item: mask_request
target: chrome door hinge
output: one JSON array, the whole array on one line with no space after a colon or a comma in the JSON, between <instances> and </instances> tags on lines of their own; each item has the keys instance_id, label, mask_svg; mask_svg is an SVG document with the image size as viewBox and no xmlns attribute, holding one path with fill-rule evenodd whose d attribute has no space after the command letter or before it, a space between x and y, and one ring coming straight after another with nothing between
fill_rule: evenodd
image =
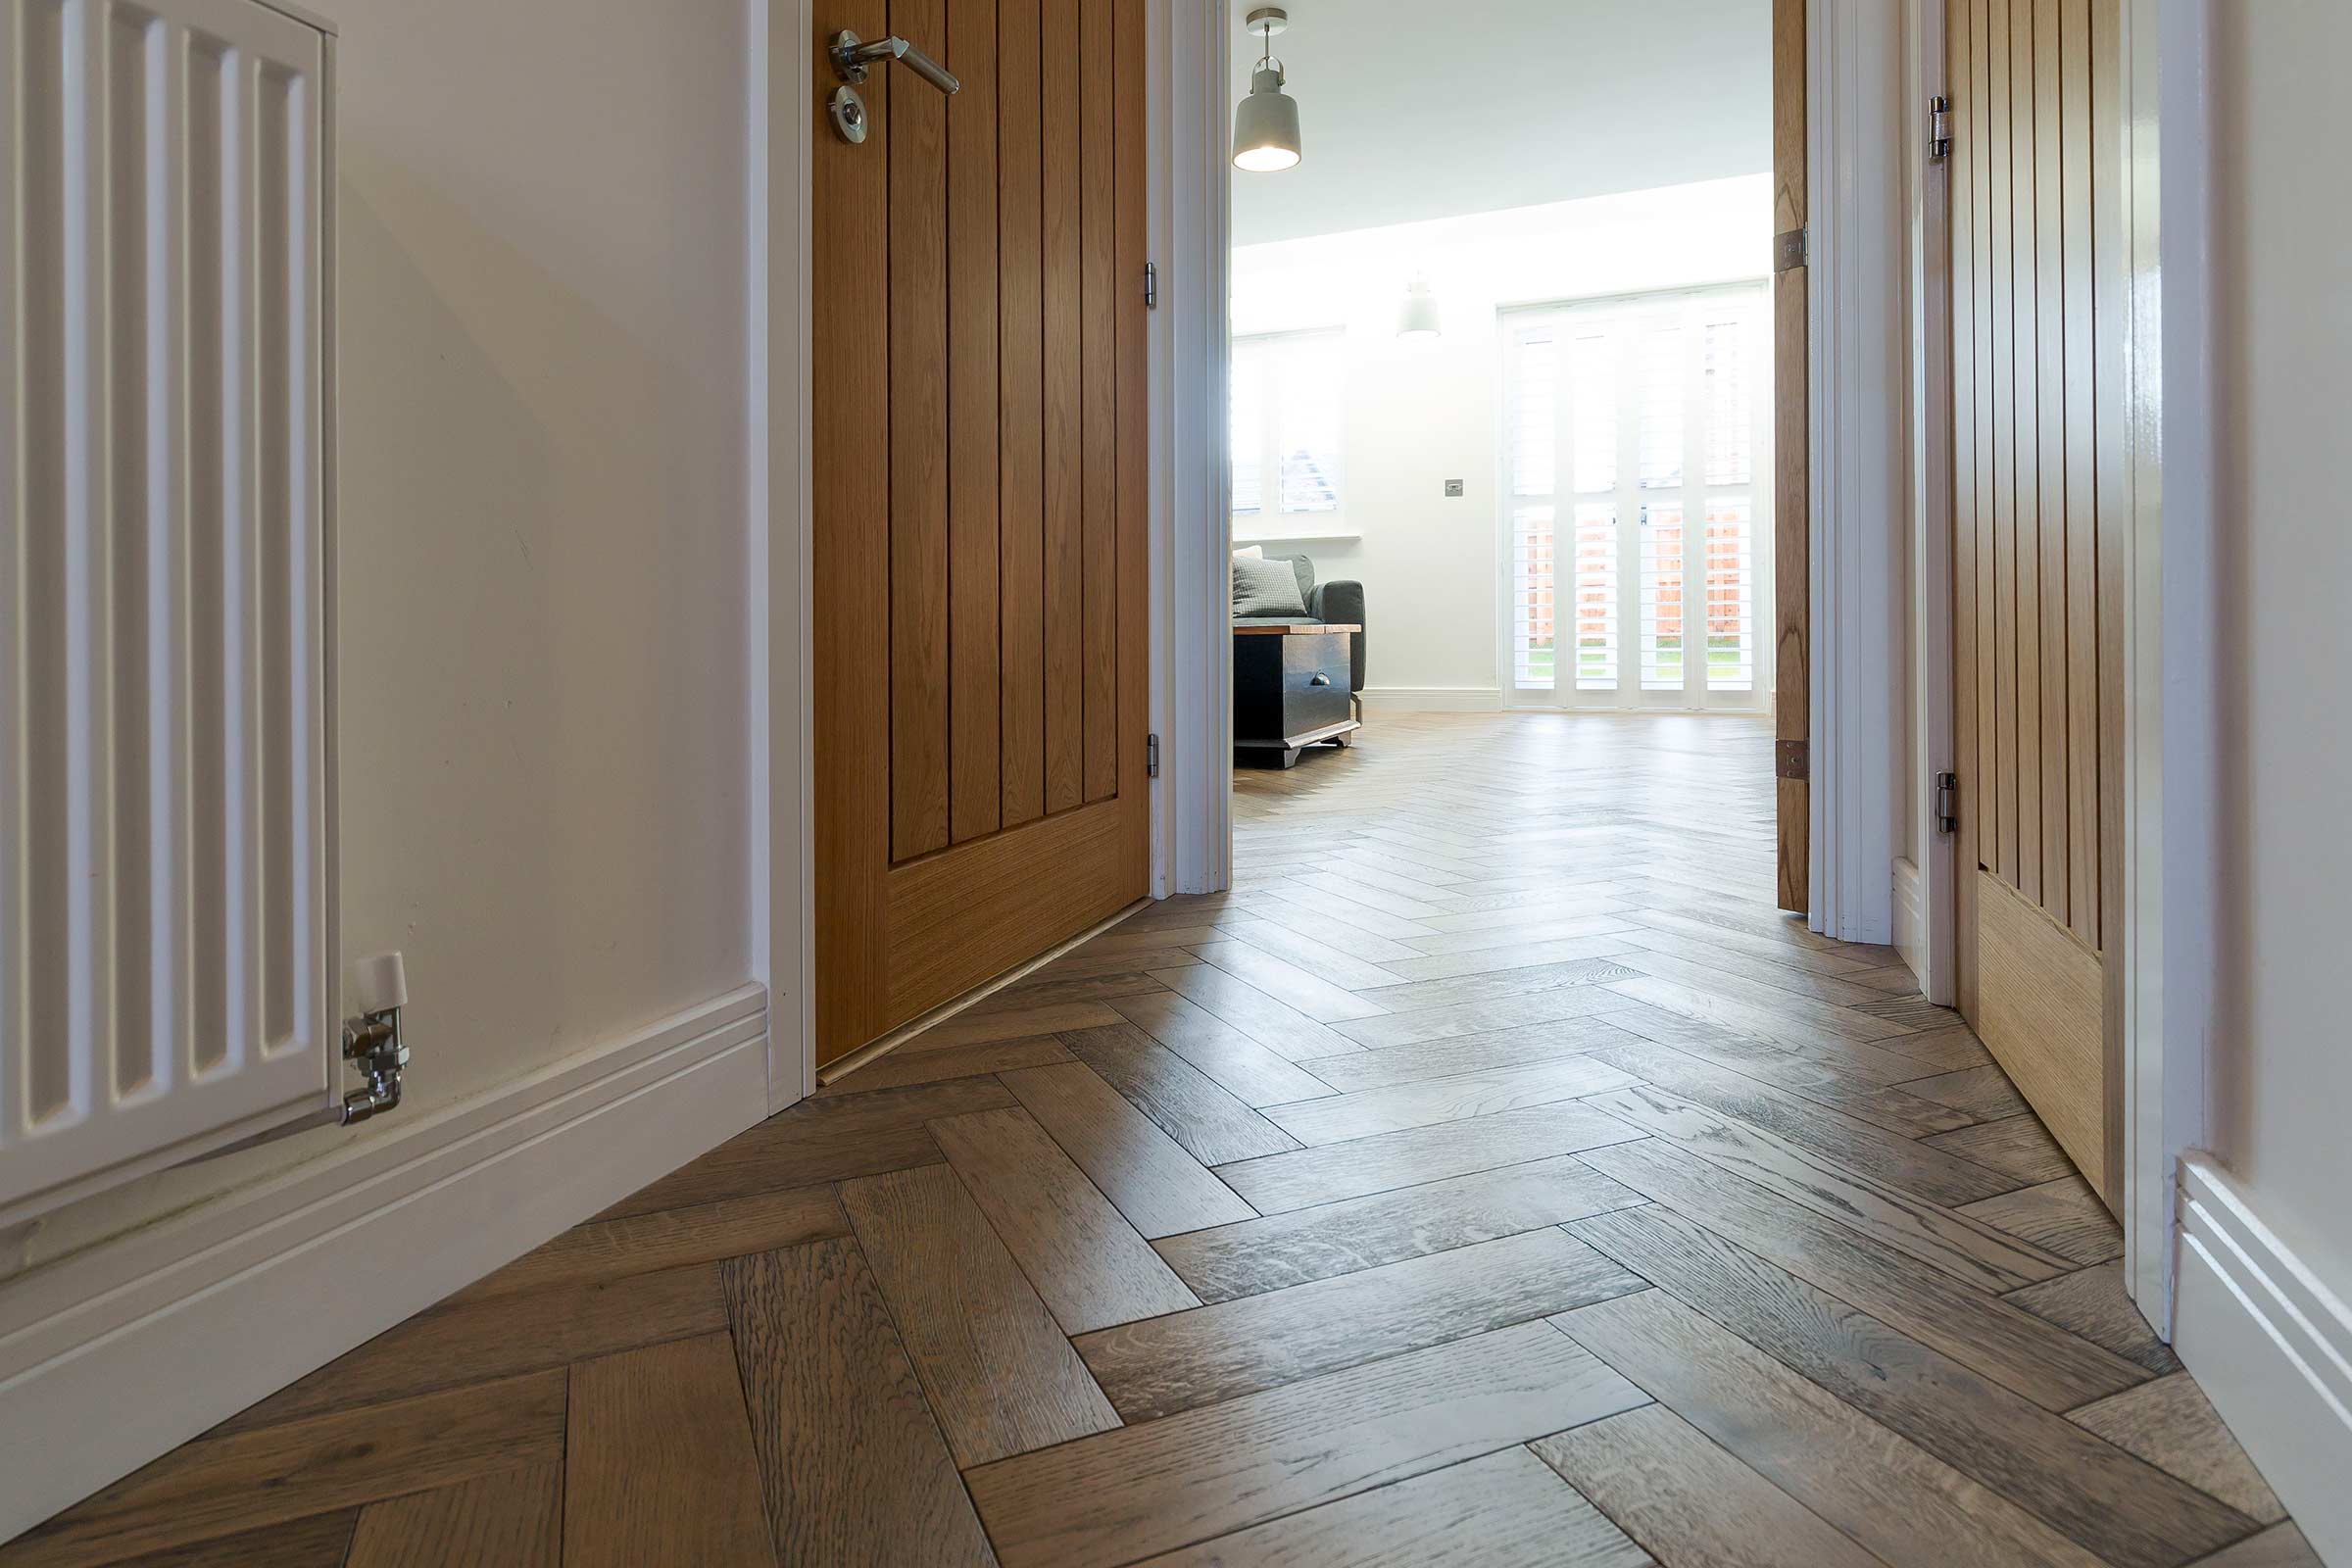
<instances>
[{"instance_id":1,"label":"chrome door hinge","mask_svg":"<svg viewBox=\"0 0 2352 1568\"><path fill-rule=\"evenodd\" d=\"M1147 261L1144 268L1144 299L1147 309L1155 309L1157 304L1157 282L1155 263Z\"/></svg>"},{"instance_id":2,"label":"chrome door hinge","mask_svg":"<svg viewBox=\"0 0 2352 1568\"><path fill-rule=\"evenodd\" d=\"M1156 778L1160 772L1160 746L1159 739L1155 733L1148 735L1148 777Z\"/></svg>"},{"instance_id":3,"label":"chrome door hinge","mask_svg":"<svg viewBox=\"0 0 2352 1568\"><path fill-rule=\"evenodd\" d=\"M1956 773L1947 771L1936 774L1934 804L1936 832L1943 837L1956 834L1958 824L1959 785Z\"/></svg>"},{"instance_id":4,"label":"chrome door hinge","mask_svg":"<svg viewBox=\"0 0 2352 1568\"><path fill-rule=\"evenodd\" d=\"M1928 156L1930 162L1940 162L1947 158L1951 148L1949 100L1943 95L1936 95L1931 100L1929 108L1929 133Z\"/></svg>"},{"instance_id":5,"label":"chrome door hinge","mask_svg":"<svg viewBox=\"0 0 2352 1568\"><path fill-rule=\"evenodd\" d=\"M1809 256L1809 229L1800 227L1775 234L1773 269L1775 272L1787 271L1807 266Z\"/></svg>"}]
</instances>

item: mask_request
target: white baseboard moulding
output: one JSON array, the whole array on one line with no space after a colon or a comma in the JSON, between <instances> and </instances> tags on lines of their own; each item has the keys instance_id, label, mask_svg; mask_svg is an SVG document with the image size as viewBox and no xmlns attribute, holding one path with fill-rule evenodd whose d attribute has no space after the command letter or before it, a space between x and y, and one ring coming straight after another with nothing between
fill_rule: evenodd
<instances>
[{"instance_id":1,"label":"white baseboard moulding","mask_svg":"<svg viewBox=\"0 0 2352 1568\"><path fill-rule=\"evenodd\" d=\"M2185 1156L2180 1176L2180 1247L2175 1312L2175 1349L2321 1557L2328 1564L2352 1564L2352 1307L2314 1275L2255 1214L2225 1171L2203 1154Z\"/></svg>"},{"instance_id":2,"label":"white baseboard moulding","mask_svg":"<svg viewBox=\"0 0 2352 1568\"><path fill-rule=\"evenodd\" d=\"M754 983L522 1077L352 1146L0 1285L0 1542L9 1539L736 1135L766 1116L766 991Z\"/></svg>"},{"instance_id":3,"label":"white baseboard moulding","mask_svg":"<svg viewBox=\"0 0 2352 1568\"><path fill-rule=\"evenodd\" d=\"M1367 686L1359 693L1368 710L1378 712L1441 711L1445 712L1496 711L1502 708L1502 694L1498 688L1392 688Z\"/></svg>"}]
</instances>

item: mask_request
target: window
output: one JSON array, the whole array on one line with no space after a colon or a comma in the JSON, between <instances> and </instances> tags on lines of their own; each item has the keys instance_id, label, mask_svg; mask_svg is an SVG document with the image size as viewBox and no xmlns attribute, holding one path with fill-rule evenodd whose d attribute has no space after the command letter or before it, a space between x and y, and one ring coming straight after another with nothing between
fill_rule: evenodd
<instances>
[{"instance_id":1,"label":"window","mask_svg":"<svg viewBox=\"0 0 2352 1568\"><path fill-rule=\"evenodd\" d=\"M1344 332L1333 330L1240 337L1232 342L1230 445L1233 478L1232 505L1239 534L1279 537L1274 521L1282 517L1319 517L1318 528L1336 524L1343 501Z\"/></svg>"},{"instance_id":2,"label":"window","mask_svg":"<svg viewBox=\"0 0 2352 1568\"><path fill-rule=\"evenodd\" d=\"M1768 480L1757 472L1770 409L1752 394L1768 346L1765 291L1750 285L1510 312L1505 315L1504 513L1509 678L1516 701L1582 706L1759 707L1755 623L1764 559L1754 529L1769 518Z\"/></svg>"}]
</instances>

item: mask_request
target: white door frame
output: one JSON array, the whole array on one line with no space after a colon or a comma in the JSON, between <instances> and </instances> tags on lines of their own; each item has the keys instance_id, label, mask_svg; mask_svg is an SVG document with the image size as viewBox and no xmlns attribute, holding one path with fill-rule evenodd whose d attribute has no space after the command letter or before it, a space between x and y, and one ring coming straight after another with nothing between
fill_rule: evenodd
<instances>
[{"instance_id":1,"label":"white door frame","mask_svg":"<svg viewBox=\"0 0 2352 1568\"><path fill-rule=\"evenodd\" d=\"M813 78L815 36L812 0L748 0L747 315L747 590L750 596L747 746L751 776L746 800L752 852L749 890L750 960L768 994L768 1105L773 1114L815 1089L812 996L813 953L812 678L809 590L811 528L809 475L811 133L816 114L801 93Z\"/></svg>"}]
</instances>

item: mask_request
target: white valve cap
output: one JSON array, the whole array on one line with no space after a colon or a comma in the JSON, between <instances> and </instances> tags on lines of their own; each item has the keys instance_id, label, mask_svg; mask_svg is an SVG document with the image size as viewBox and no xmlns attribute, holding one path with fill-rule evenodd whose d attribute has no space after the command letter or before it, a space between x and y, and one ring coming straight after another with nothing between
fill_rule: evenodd
<instances>
[{"instance_id":1,"label":"white valve cap","mask_svg":"<svg viewBox=\"0 0 2352 1568\"><path fill-rule=\"evenodd\" d=\"M403 956L398 951L377 955L359 960L353 966L349 1002L354 1013L374 1013L405 1006L409 1003Z\"/></svg>"}]
</instances>

